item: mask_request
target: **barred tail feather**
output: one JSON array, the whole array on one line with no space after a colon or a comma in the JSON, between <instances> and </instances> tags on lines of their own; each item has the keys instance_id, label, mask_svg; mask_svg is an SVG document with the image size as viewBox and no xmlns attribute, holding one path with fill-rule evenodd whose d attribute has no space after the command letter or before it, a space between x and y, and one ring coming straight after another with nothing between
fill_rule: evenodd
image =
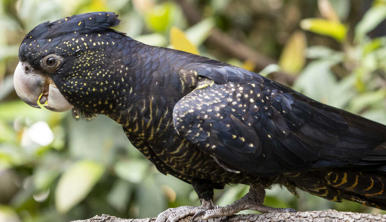
<instances>
[{"instance_id":1,"label":"barred tail feather","mask_svg":"<svg viewBox=\"0 0 386 222\"><path fill-rule=\"evenodd\" d=\"M312 194L329 200L339 202L343 199L354 201L365 205L386 210L386 173L384 174L362 171L348 171L341 169L343 170L323 171L315 171L292 174L285 175L287 182L286 186L299 188Z\"/></svg>"}]
</instances>

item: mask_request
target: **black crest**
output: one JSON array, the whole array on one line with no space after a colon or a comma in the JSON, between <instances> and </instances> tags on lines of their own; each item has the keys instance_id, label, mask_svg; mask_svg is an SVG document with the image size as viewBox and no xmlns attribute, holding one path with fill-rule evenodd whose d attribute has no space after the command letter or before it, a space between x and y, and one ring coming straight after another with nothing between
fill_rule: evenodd
<instances>
[{"instance_id":1,"label":"black crest","mask_svg":"<svg viewBox=\"0 0 386 222\"><path fill-rule=\"evenodd\" d=\"M85 33L103 31L110 30L110 28L115 26L119 24L120 20L118 19L118 15L112 12L94 12L92 13L88 13L76 15L70 17L66 17L62 19L52 22L46 22L39 25L35 27L32 31L27 34L26 39L46 39L53 38L60 35L76 32L81 33Z\"/></svg>"}]
</instances>

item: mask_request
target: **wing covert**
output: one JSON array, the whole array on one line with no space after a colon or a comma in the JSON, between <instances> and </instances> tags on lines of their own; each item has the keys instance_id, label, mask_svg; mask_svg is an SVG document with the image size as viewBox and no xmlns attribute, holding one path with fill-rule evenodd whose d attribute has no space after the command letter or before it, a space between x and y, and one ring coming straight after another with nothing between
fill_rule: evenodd
<instances>
[{"instance_id":1,"label":"wing covert","mask_svg":"<svg viewBox=\"0 0 386 222\"><path fill-rule=\"evenodd\" d=\"M379 142L379 135L370 135L374 132L364 132L356 125L351 125L347 122L347 118L361 118L319 103L301 95L290 89L260 77L253 80L217 84L213 82L205 87L199 87L182 98L174 107L173 118L175 128L181 136L198 145L199 149L211 155L222 164L232 169L245 171L251 174L269 175L311 168L380 165L386 160L385 156L369 160L365 158Z\"/></svg>"}]
</instances>

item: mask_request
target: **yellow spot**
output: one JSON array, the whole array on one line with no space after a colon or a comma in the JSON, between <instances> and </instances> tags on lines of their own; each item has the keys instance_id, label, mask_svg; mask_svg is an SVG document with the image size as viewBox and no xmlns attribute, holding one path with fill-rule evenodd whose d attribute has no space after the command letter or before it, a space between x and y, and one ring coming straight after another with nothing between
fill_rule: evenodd
<instances>
[{"instance_id":1,"label":"yellow spot","mask_svg":"<svg viewBox=\"0 0 386 222\"><path fill-rule=\"evenodd\" d=\"M78 24L79 27L82 23L81 20Z\"/></svg>"},{"instance_id":2,"label":"yellow spot","mask_svg":"<svg viewBox=\"0 0 386 222\"><path fill-rule=\"evenodd\" d=\"M232 139L236 139L237 137L237 136L233 134L232 137Z\"/></svg>"},{"instance_id":3,"label":"yellow spot","mask_svg":"<svg viewBox=\"0 0 386 222\"><path fill-rule=\"evenodd\" d=\"M244 137L240 137L240 140L243 142L245 142L245 138Z\"/></svg>"}]
</instances>

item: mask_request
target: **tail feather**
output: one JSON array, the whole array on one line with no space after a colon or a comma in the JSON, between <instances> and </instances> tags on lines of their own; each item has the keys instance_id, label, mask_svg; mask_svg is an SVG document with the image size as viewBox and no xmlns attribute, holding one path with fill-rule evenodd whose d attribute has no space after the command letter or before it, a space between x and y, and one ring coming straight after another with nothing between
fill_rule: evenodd
<instances>
[{"instance_id":1,"label":"tail feather","mask_svg":"<svg viewBox=\"0 0 386 222\"><path fill-rule=\"evenodd\" d=\"M386 173L381 174L372 172L345 170L334 170L330 171L314 171L295 174L289 175L291 174L285 175L290 186L294 186L318 196L322 197L326 199L339 202L343 199L354 201L365 205L386 210Z\"/></svg>"},{"instance_id":2,"label":"tail feather","mask_svg":"<svg viewBox=\"0 0 386 222\"><path fill-rule=\"evenodd\" d=\"M363 172L346 172L348 171L334 172L333 171L327 173L325 177L328 186L334 189L341 190L341 198L352 200L370 206L379 208L386 209L386 193L385 189L386 179L386 175L376 175L371 173Z\"/></svg>"}]
</instances>

